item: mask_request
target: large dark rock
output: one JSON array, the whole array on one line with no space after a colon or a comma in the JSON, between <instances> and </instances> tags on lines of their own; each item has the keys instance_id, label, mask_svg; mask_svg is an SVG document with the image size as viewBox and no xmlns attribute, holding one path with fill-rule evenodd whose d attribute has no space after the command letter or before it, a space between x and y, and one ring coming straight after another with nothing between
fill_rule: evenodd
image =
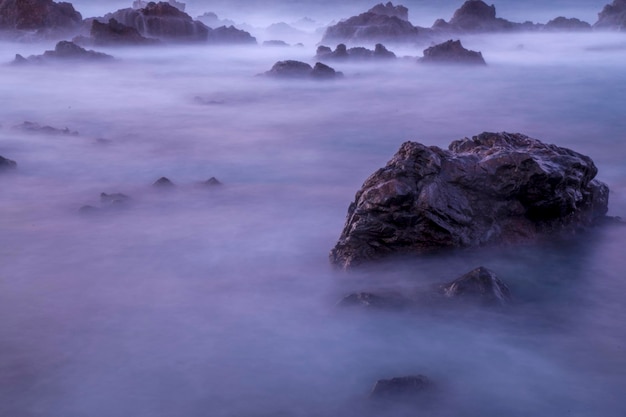
<instances>
[{"instance_id":1,"label":"large dark rock","mask_svg":"<svg viewBox=\"0 0 626 417\"><path fill-rule=\"evenodd\" d=\"M389 379L382 379L377 381L370 394L370 398L378 400L391 400L395 401L400 400L402 401L418 399L427 391L434 387L430 379L423 375L410 375L412 376L396 377Z\"/></svg>"},{"instance_id":2,"label":"large dark rock","mask_svg":"<svg viewBox=\"0 0 626 417\"><path fill-rule=\"evenodd\" d=\"M493 32L517 30L531 30L535 29L535 25L531 23L522 24L509 21L508 20L496 17L496 10L494 5L489 6L481 0L467 0L460 8L456 10L449 22L440 19L435 22L432 28L442 31L458 33L473 32Z\"/></svg>"},{"instance_id":3,"label":"large dark rock","mask_svg":"<svg viewBox=\"0 0 626 417\"><path fill-rule=\"evenodd\" d=\"M590 31L592 26L588 23L580 20L576 18L567 18L560 16L556 18L549 21L544 25L543 30L548 31Z\"/></svg>"},{"instance_id":4,"label":"large dark rock","mask_svg":"<svg viewBox=\"0 0 626 417\"><path fill-rule=\"evenodd\" d=\"M424 56L418 61L422 63L449 64L480 65L486 65L486 64L481 52L472 51L464 48L459 40L449 40L445 42L428 48L423 51Z\"/></svg>"},{"instance_id":5,"label":"large dark rock","mask_svg":"<svg viewBox=\"0 0 626 417\"><path fill-rule=\"evenodd\" d=\"M611 4L605 5L602 11L598 15L598 21L593 25L593 29L617 30L623 31L626 30L626 0L614 0Z\"/></svg>"},{"instance_id":6,"label":"large dark rock","mask_svg":"<svg viewBox=\"0 0 626 417\"><path fill-rule=\"evenodd\" d=\"M544 143L521 134L485 132L470 139L466 138L452 142L447 150L406 141L384 168L380 169L367 179L349 207L346 223L338 242L331 252L330 259L333 264L346 268L393 253L420 254L438 249L472 247L491 244L508 244L531 241L560 232L572 232L603 220L608 209L609 187L594 179L598 169L590 158L568 149Z\"/></svg>"},{"instance_id":7,"label":"large dark rock","mask_svg":"<svg viewBox=\"0 0 626 417\"><path fill-rule=\"evenodd\" d=\"M12 169L14 169L17 167L17 163L14 161L9 159L2 156L0 156L0 172Z\"/></svg>"},{"instance_id":8,"label":"large dark rock","mask_svg":"<svg viewBox=\"0 0 626 417\"><path fill-rule=\"evenodd\" d=\"M31 63L40 64L50 62L75 61L98 62L111 60L114 58L109 55L91 50L87 50L72 42L66 41L61 41L56 44L55 49L46 51L41 55L34 55L27 58L17 54L13 64L27 64ZM36 128L35 124L30 126L26 126L29 122L24 123L26 129L32 130Z\"/></svg>"},{"instance_id":9,"label":"large dark rock","mask_svg":"<svg viewBox=\"0 0 626 417\"><path fill-rule=\"evenodd\" d=\"M396 17L406 21L408 21L408 10L405 6L399 5L395 6L390 2L385 3L387 4L380 3L371 8L368 12L387 16L392 17Z\"/></svg>"},{"instance_id":10,"label":"large dark rock","mask_svg":"<svg viewBox=\"0 0 626 417\"><path fill-rule=\"evenodd\" d=\"M294 79L310 78L317 79L330 79L342 76L343 74L324 64L317 62L314 67L304 62L291 60L290 60L276 62L271 69L264 74L267 76L279 78Z\"/></svg>"},{"instance_id":11,"label":"large dark rock","mask_svg":"<svg viewBox=\"0 0 626 417\"><path fill-rule=\"evenodd\" d=\"M112 17L107 23L101 23L100 21L93 19L90 33L93 45L152 45L160 43L157 39L147 38L143 36L133 27L122 24Z\"/></svg>"},{"instance_id":12,"label":"large dark rock","mask_svg":"<svg viewBox=\"0 0 626 417\"><path fill-rule=\"evenodd\" d=\"M316 59L323 60L369 60L374 59L378 60L381 59L395 59L396 55L390 51L383 45L379 43L375 45L375 49L371 50L363 47L359 47L347 48L345 44L339 44L334 51L329 47L323 45L318 47L316 53Z\"/></svg>"},{"instance_id":13,"label":"large dark rock","mask_svg":"<svg viewBox=\"0 0 626 417\"><path fill-rule=\"evenodd\" d=\"M386 43L413 42L417 41L422 32L426 33L427 30L414 26L406 20L395 16L390 16L369 11L356 16L351 17L327 28L320 43L369 43L377 42Z\"/></svg>"},{"instance_id":14,"label":"large dark rock","mask_svg":"<svg viewBox=\"0 0 626 417\"><path fill-rule=\"evenodd\" d=\"M223 26L210 30L208 34L208 41L211 43L218 44L222 43L227 44L256 44L257 42L256 38L246 31L238 29L231 25L232 26Z\"/></svg>"},{"instance_id":15,"label":"large dark rock","mask_svg":"<svg viewBox=\"0 0 626 417\"><path fill-rule=\"evenodd\" d=\"M77 30L82 21L82 17L80 13L75 10L71 3L64 2L56 3L51 0L0 0L0 30L7 31L36 31L45 32L50 31L63 32Z\"/></svg>"},{"instance_id":16,"label":"large dark rock","mask_svg":"<svg viewBox=\"0 0 626 417\"><path fill-rule=\"evenodd\" d=\"M471 271L450 283L442 286L441 291L444 296L451 298L456 298L474 300L478 300L486 304L496 304L505 305L511 301L511 294L509 288L497 276L493 271L483 267L479 267Z\"/></svg>"}]
</instances>

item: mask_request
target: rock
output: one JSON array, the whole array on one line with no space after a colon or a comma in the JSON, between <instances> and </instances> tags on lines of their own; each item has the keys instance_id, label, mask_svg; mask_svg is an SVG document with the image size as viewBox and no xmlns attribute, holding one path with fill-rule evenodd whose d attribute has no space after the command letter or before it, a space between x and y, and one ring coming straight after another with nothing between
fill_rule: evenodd
<instances>
[{"instance_id":1,"label":"rock","mask_svg":"<svg viewBox=\"0 0 626 417\"><path fill-rule=\"evenodd\" d=\"M42 126L34 122L26 121L21 124L14 127L16 129L24 131L30 133L40 133L48 135L65 135L78 136L79 132L69 130L67 127L61 129L46 125Z\"/></svg>"},{"instance_id":2,"label":"rock","mask_svg":"<svg viewBox=\"0 0 626 417\"><path fill-rule=\"evenodd\" d=\"M464 48L459 40L449 40L445 42L428 48L424 50L424 56L418 61L421 63L452 64L479 65L487 65L483 58L481 52L472 51Z\"/></svg>"},{"instance_id":3,"label":"rock","mask_svg":"<svg viewBox=\"0 0 626 417\"><path fill-rule=\"evenodd\" d=\"M147 38L141 35L135 28L123 24L112 18L106 23L101 23L100 21L93 19L90 33L93 45L154 45L159 43L158 39Z\"/></svg>"},{"instance_id":4,"label":"rock","mask_svg":"<svg viewBox=\"0 0 626 417\"><path fill-rule=\"evenodd\" d=\"M17 167L17 163L14 161L9 159L2 156L0 156L0 172L14 169Z\"/></svg>"},{"instance_id":5,"label":"rock","mask_svg":"<svg viewBox=\"0 0 626 417\"><path fill-rule=\"evenodd\" d=\"M489 6L481 0L467 0L460 8L456 10L449 22L446 22L440 19L435 22L433 29L443 30L449 32L494 32L518 30L526 29L531 30L535 28L534 24L530 23L522 24L508 21L508 20L496 17L496 10L494 5Z\"/></svg>"},{"instance_id":6,"label":"rock","mask_svg":"<svg viewBox=\"0 0 626 417\"><path fill-rule=\"evenodd\" d=\"M602 11L598 15L598 20L593 26L594 29L626 31L626 0L614 0L611 4L605 5Z\"/></svg>"},{"instance_id":7,"label":"rock","mask_svg":"<svg viewBox=\"0 0 626 417\"><path fill-rule=\"evenodd\" d=\"M329 47L323 45L318 47L316 53L316 59L325 60L343 60L347 59L355 61L358 60L385 59L393 59L397 57L394 53L387 50L385 46L379 43L375 45L375 50L370 50L363 47L355 47L347 49L345 44L339 44L334 51Z\"/></svg>"},{"instance_id":8,"label":"rock","mask_svg":"<svg viewBox=\"0 0 626 417\"><path fill-rule=\"evenodd\" d=\"M202 183L207 186L218 186L223 184L219 181L219 180L214 177L212 177Z\"/></svg>"},{"instance_id":9,"label":"rock","mask_svg":"<svg viewBox=\"0 0 626 417\"><path fill-rule=\"evenodd\" d=\"M130 197L122 193L113 193L109 194L102 192L100 195L100 199L101 203L110 206L114 205L118 205L126 203L130 200Z\"/></svg>"},{"instance_id":10,"label":"rock","mask_svg":"<svg viewBox=\"0 0 626 417\"><path fill-rule=\"evenodd\" d=\"M210 28L215 28L223 26L234 26L235 22L231 20L227 19L220 19L217 14L211 12L207 12L199 16L195 19L200 21Z\"/></svg>"},{"instance_id":11,"label":"rock","mask_svg":"<svg viewBox=\"0 0 626 417\"><path fill-rule=\"evenodd\" d=\"M403 20L408 21L408 8L401 5L395 6L390 2L385 3L387 4L380 3L371 8L368 12L391 17L396 17Z\"/></svg>"},{"instance_id":12,"label":"rock","mask_svg":"<svg viewBox=\"0 0 626 417\"><path fill-rule=\"evenodd\" d=\"M109 55L91 50L87 50L72 42L68 41L61 41L56 44L55 49L46 51L41 55L35 55L25 58L18 54L12 64L26 64L31 63L40 64L48 62L74 61L99 62L111 60L114 58ZM41 129L49 128L47 126Z\"/></svg>"},{"instance_id":13,"label":"rock","mask_svg":"<svg viewBox=\"0 0 626 417\"><path fill-rule=\"evenodd\" d=\"M607 214L609 190L606 185L594 179L598 171L591 158L568 149L544 143L521 134L485 132L470 139L466 138L452 142L447 150L406 141L384 168L378 170L366 180L348 209L347 220L338 242L331 252L330 259L333 264L347 268L394 253L421 254L435 250L530 242L559 233L570 233L597 224Z\"/></svg>"},{"instance_id":14,"label":"rock","mask_svg":"<svg viewBox=\"0 0 626 417\"><path fill-rule=\"evenodd\" d=\"M153 186L164 188L167 188L172 187L175 185L166 177L161 177L153 183Z\"/></svg>"},{"instance_id":15,"label":"rock","mask_svg":"<svg viewBox=\"0 0 626 417\"><path fill-rule=\"evenodd\" d=\"M179 2L175 0L168 0L167 3L183 12L185 11L186 5L185 3ZM132 4L132 8L135 9L140 9L144 8L148 6L149 2L141 0L135 0Z\"/></svg>"},{"instance_id":16,"label":"rock","mask_svg":"<svg viewBox=\"0 0 626 417\"><path fill-rule=\"evenodd\" d=\"M412 375L410 376L397 377L389 379L381 379L377 381L370 394L370 398L380 400L409 400L418 399L424 392L432 389L433 385L429 378L423 375Z\"/></svg>"},{"instance_id":17,"label":"rock","mask_svg":"<svg viewBox=\"0 0 626 417\"><path fill-rule=\"evenodd\" d=\"M128 8L119 10L113 13L109 13L99 20L103 22L107 22L112 18L125 26L129 26L137 30L139 34L145 37L158 38L163 40L188 42L199 41L207 41L210 29L202 23L194 20L189 15L168 3L164 2L149 2L144 8L138 9Z\"/></svg>"},{"instance_id":18,"label":"rock","mask_svg":"<svg viewBox=\"0 0 626 417\"><path fill-rule=\"evenodd\" d=\"M580 20L576 18L566 18L561 16L551 20L544 25L543 30L548 31L590 31L592 26L588 23Z\"/></svg>"},{"instance_id":19,"label":"rock","mask_svg":"<svg viewBox=\"0 0 626 417\"><path fill-rule=\"evenodd\" d=\"M450 283L442 286L441 291L444 296L450 298L475 299L481 300L485 304L498 304L503 305L508 304L511 300L511 296L509 288L499 279L493 271L483 267L478 267Z\"/></svg>"},{"instance_id":20,"label":"rock","mask_svg":"<svg viewBox=\"0 0 626 417\"><path fill-rule=\"evenodd\" d=\"M362 307L387 310L403 309L412 305L414 303L409 299L397 292L381 292L377 293L367 292L357 292L346 295L338 302L338 306L345 307Z\"/></svg>"},{"instance_id":21,"label":"rock","mask_svg":"<svg viewBox=\"0 0 626 417\"><path fill-rule=\"evenodd\" d=\"M56 3L51 0L0 0L0 30L17 31L38 31L42 33L48 32L62 34L67 32L71 32L78 29L82 21L82 17L80 13L75 10L71 3L63 2Z\"/></svg>"},{"instance_id":22,"label":"rock","mask_svg":"<svg viewBox=\"0 0 626 417\"><path fill-rule=\"evenodd\" d=\"M251 36L248 32L238 29L233 26L225 27L227 26L222 26L209 31L208 38L208 42L215 44L256 44L257 42L255 37Z\"/></svg>"},{"instance_id":23,"label":"rock","mask_svg":"<svg viewBox=\"0 0 626 417\"><path fill-rule=\"evenodd\" d=\"M300 61L290 60L276 62L271 70L266 72L265 75L272 77L283 78L303 78L326 79L330 79L338 77L342 75L342 73L336 71L332 68L319 62L315 64L315 67L312 67L308 64Z\"/></svg>"},{"instance_id":24,"label":"rock","mask_svg":"<svg viewBox=\"0 0 626 417\"><path fill-rule=\"evenodd\" d=\"M327 28L321 41L324 44L339 42L343 43L386 42L416 42L423 34L425 37L429 30L414 26L409 22L398 17L380 14L369 11L356 16L351 17Z\"/></svg>"},{"instance_id":25,"label":"rock","mask_svg":"<svg viewBox=\"0 0 626 417\"><path fill-rule=\"evenodd\" d=\"M84 205L80 207L78 211L82 214L93 214L99 211L100 209L91 205Z\"/></svg>"},{"instance_id":26,"label":"rock","mask_svg":"<svg viewBox=\"0 0 626 417\"><path fill-rule=\"evenodd\" d=\"M264 41L262 44L262 46L271 47L286 47L290 46L289 44L284 41L280 40L267 40L269 41Z\"/></svg>"}]
</instances>

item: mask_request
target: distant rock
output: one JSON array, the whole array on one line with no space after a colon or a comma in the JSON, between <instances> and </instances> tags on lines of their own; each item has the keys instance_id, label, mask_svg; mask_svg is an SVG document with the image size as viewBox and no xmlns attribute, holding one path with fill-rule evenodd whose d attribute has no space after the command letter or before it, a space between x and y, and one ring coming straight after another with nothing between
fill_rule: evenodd
<instances>
[{"instance_id":1,"label":"distant rock","mask_svg":"<svg viewBox=\"0 0 626 417\"><path fill-rule=\"evenodd\" d=\"M75 10L71 3L63 2L56 3L51 0L0 0L0 31L35 31L44 36L49 35L53 37L55 33L60 36L78 30L82 21L82 17L80 13Z\"/></svg>"},{"instance_id":2,"label":"distant rock","mask_svg":"<svg viewBox=\"0 0 626 417\"><path fill-rule=\"evenodd\" d=\"M112 17L107 23L102 23L97 20L93 19L90 33L93 45L103 46L128 45L154 45L159 43L158 39L147 38L143 36L133 27L122 24Z\"/></svg>"},{"instance_id":3,"label":"distant rock","mask_svg":"<svg viewBox=\"0 0 626 417\"><path fill-rule=\"evenodd\" d=\"M576 18L566 18L561 16L551 20L544 25L542 29L546 31L590 31L592 26L588 23L580 20Z\"/></svg>"},{"instance_id":4,"label":"distant rock","mask_svg":"<svg viewBox=\"0 0 626 417\"><path fill-rule=\"evenodd\" d=\"M626 0L614 0L611 4L605 5L602 11L598 15L598 20L593 26L594 29L607 30L613 30L626 31Z\"/></svg>"},{"instance_id":5,"label":"distant rock","mask_svg":"<svg viewBox=\"0 0 626 417\"><path fill-rule=\"evenodd\" d=\"M42 126L34 122L26 121L21 124L13 127L16 129L24 131L30 133L39 133L49 135L65 135L78 136L79 133L76 131L72 131L66 127L61 129L46 125Z\"/></svg>"},{"instance_id":6,"label":"distant rock","mask_svg":"<svg viewBox=\"0 0 626 417\"><path fill-rule=\"evenodd\" d=\"M403 20L407 21L409 20L408 15L409 9L401 5L395 6L390 2L385 3L387 4L380 3L371 8L368 12L391 17L396 17Z\"/></svg>"},{"instance_id":7,"label":"distant rock","mask_svg":"<svg viewBox=\"0 0 626 417\"><path fill-rule=\"evenodd\" d=\"M91 50L87 50L72 42L68 41L59 41L53 50L46 51L41 55L33 55L25 58L17 53L13 63L18 65L23 64L41 64L49 62L77 61L90 62L99 62L112 60L114 58L109 55Z\"/></svg>"},{"instance_id":8,"label":"distant rock","mask_svg":"<svg viewBox=\"0 0 626 417\"><path fill-rule=\"evenodd\" d=\"M262 46L271 47L289 47L290 45L284 41L280 40L267 40L262 43Z\"/></svg>"},{"instance_id":9,"label":"distant rock","mask_svg":"<svg viewBox=\"0 0 626 417\"><path fill-rule=\"evenodd\" d=\"M452 142L447 150L414 142L405 142L388 164L367 179L350 205L345 225L338 242L330 254L331 263L343 268L348 268L395 253L422 254L435 250L528 242L562 233L572 233L597 224L607 217L609 188L595 179L597 169L591 158L565 148L547 144L518 133L485 133Z\"/></svg>"},{"instance_id":10,"label":"distant rock","mask_svg":"<svg viewBox=\"0 0 626 417\"><path fill-rule=\"evenodd\" d=\"M475 65L487 65L481 53L464 48L459 40L449 40L445 42L425 49L423 53L425 55L419 61L420 63L435 64L452 64Z\"/></svg>"},{"instance_id":11,"label":"distant rock","mask_svg":"<svg viewBox=\"0 0 626 417\"><path fill-rule=\"evenodd\" d=\"M257 42L256 38L246 31L238 29L233 26L226 27L225 25L220 27L216 28L209 31L207 40L211 43L216 44L256 44Z\"/></svg>"},{"instance_id":12,"label":"distant rock","mask_svg":"<svg viewBox=\"0 0 626 417\"><path fill-rule=\"evenodd\" d=\"M441 291L444 296L450 298L470 299L479 300L486 304L498 304L503 305L508 304L511 300L511 296L509 288L501 281L493 271L483 267L479 267L471 271L450 283L442 286Z\"/></svg>"},{"instance_id":13,"label":"distant rock","mask_svg":"<svg viewBox=\"0 0 626 417\"><path fill-rule=\"evenodd\" d=\"M467 0L460 8L456 10L449 22L442 19L437 20L433 26L434 30L458 33L470 33L493 32L531 30L537 29L533 23L517 23L509 21L505 19L496 17L496 9L494 5L488 5L481 0Z\"/></svg>"},{"instance_id":14,"label":"distant rock","mask_svg":"<svg viewBox=\"0 0 626 417\"><path fill-rule=\"evenodd\" d=\"M301 79L305 78L320 79L331 79L343 76L343 74L326 65L319 62L315 64L315 67L300 61L290 60L276 62L270 70L265 73L266 76L289 79Z\"/></svg>"},{"instance_id":15,"label":"distant rock","mask_svg":"<svg viewBox=\"0 0 626 417\"><path fill-rule=\"evenodd\" d=\"M215 28L223 26L236 26L235 22L231 20L227 19L220 19L217 14L211 12L207 12L199 16L195 19L203 23L210 28Z\"/></svg>"},{"instance_id":16,"label":"distant rock","mask_svg":"<svg viewBox=\"0 0 626 417\"><path fill-rule=\"evenodd\" d=\"M306 32L299 30L288 24L284 22L277 22L279 23L274 23L268 26L265 30L266 35L270 37L283 38L291 38L304 35Z\"/></svg>"},{"instance_id":17,"label":"distant rock","mask_svg":"<svg viewBox=\"0 0 626 417\"><path fill-rule=\"evenodd\" d=\"M222 181L221 183L217 178L213 177L212 177L202 183L207 186L217 186L222 185Z\"/></svg>"},{"instance_id":18,"label":"distant rock","mask_svg":"<svg viewBox=\"0 0 626 417\"><path fill-rule=\"evenodd\" d=\"M126 203L130 200L130 197L122 193L113 193L109 194L102 192L100 195L100 200L102 204L109 206L114 205L118 205Z\"/></svg>"},{"instance_id":19,"label":"distant rock","mask_svg":"<svg viewBox=\"0 0 626 417\"><path fill-rule=\"evenodd\" d=\"M9 159L2 156L0 156L0 172L14 169L17 167L17 163L14 161Z\"/></svg>"},{"instance_id":20,"label":"distant rock","mask_svg":"<svg viewBox=\"0 0 626 417\"><path fill-rule=\"evenodd\" d=\"M370 394L370 398L377 400L410 401L418 399L426 392L433 388L433 384L430 379L423 375L411 375L409 376L397 377L389 379L382 379L377 381Z\"/></svg>"},{"instance_id":21,"label":"distant rock","mask_svg":"<svg viewBox=\"0 0 626 417\"><path fill-rule=\"evenodd\" d=\"M334 52L329 46L318 46L315 58L319 60L356 60L389 59L395 59L396 55L390 51L383 45L379 43L375 45L375 50L370 50L363 47L355 47L347 49L346 44L338 44Z\"/></svg>"},{"instance_id":22,"label":"distant rock","mask_svg":"<svg viewBox=\"0 0 626 417\"><path fill-rule=\"evenodd\" d=\"M167 3L176 8L184 12L186 7L186 4L175 0L167 0ZM132 4L132 8L135 9L142 9L148 6L149 2L147 1L139 0L135 0Z\"/></svg>"},{"instance_id":23,"label":"distant rock","mask_svg":"<svg viewBox=\"0 0 626 417\"><path fill-rule=\"evenodd\" d=\"M414 301L404 296L399 292L388 292L358 292L349 294L345 296L339 301L338 306L345 307L361 307L386 310L392 310L403 309L412 305Z\"/></svg>"},{"instance_id":24,"label":"distant rock","mask_svg":"<svg viewBox=\"0 0 626 417\"><path fill-rule=\"evenodd\" d=\"M166 177L161 177L153 183L153 186L162 188L166 188L173 187L174 185L174 183Z\"/></svg>"}]
</instances>

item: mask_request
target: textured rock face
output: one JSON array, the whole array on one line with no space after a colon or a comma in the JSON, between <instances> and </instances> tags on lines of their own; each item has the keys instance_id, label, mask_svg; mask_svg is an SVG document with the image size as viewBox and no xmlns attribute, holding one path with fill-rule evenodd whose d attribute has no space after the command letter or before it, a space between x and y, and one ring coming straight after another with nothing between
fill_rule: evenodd
<instances>
[{"instance_id":1,"label":"textured rock face","mask_svg":"<svg viewBox=\"0 0 626 417\"><path fill-rule=\"evenodd\" d=\"M73 29L78 27L82 21L82 15L74 9L71 3L64 2L56 3L51 0L0 0L0 29L34 30L51 29Z\"/></svg>"},{"instance_id":2,"label":"textured rock face","mask_svg":"<svg viewBox=\"0 0 626 417\"><path fill-rule=\"evenodd\" d=\"M508 20L496 17L496 10L494 5L489 6L481 0L467 0L460 8L456 10L453 16L447 24L445 21L438 20L433 27L434 28L457 32L485 32L515 30L524 28L522 24L508 21Z\"/></svg>"},{"instance_id":3,"label":"textured rock face","mask_svg":"<svg viewBox=\"0 0 626 417\"><path fill-rule=\"evenodd\" d=\"M327 28L322 39L321 43L332 43L341 42L345 43L398 42L416 41L418 37L421 33L421 29L414 26L409 22L398 17L370 12L366 12L357 16L351 17L334 25Z\"/></svg>"},{"instance_id":4,"label":"textured rock face","mask_svg":"<svg viewBox=\"0 0 626 417\"><path fill-rule=\"evenodd\" d=\"M510 290L496 275L493 271L483 267L479 267L471 271L452 282L443 286L441 290L444 296L451 298L477 299L482 301L486 304L498 304L503 305L509 303L511 299Z\"/></svg>"},{"instance_id":5,"label":"textured rock face","mask_svg":"<svg viewBox=\"0 0 626 417\"><path fill-rule=\"evenodd\" d=\"M550 31L590 31L592 26L588 23L580 20L576 18L566 18L561 16L547 22L543 28L543 30Z\"/></svg>"},{"instance_id":6,"label":"textured rock face","mask_svg":"<svg viewBox=\"0 0 626 417\"><path fill-rule=\"evenodd\" d=\"M390 2L385 3L387 4L380 3L371 8L368 12L374 13L391 17L396 17L406 21L408 21L408 8L401 5L395 6Z\"/></svg>"},{"instance_id":7,"label":"textured rock face","mask_svg":"<svg viewBox=\"0 0 626 417\"><path fill-rule=\"evenodd\" d=\"M124 25L112 18L106 23L102 23L96 20L92 20L92 26L90 32L94 45L150 45L157 44L159 40L143 37L135 28Z\"/></svg>"},{"instance_id":8,"label":"textured rock face","mask_svg":"<svg viewBox=\"0 0 626 417\"><path fill-rule=\"evenodd\" d=\"M599 29L618 30L622 31L626 30L626 0L614 0L613 3L606 5L598 15L598 21L593 26L594 29Z\"/></svg>"},{"instance_id":9,"label":"textured rock face","mask_svg":"<svg viewBox=\"0 0 626 417\"><path fill-rule=\"evenodd\" d=\"M411 142L404 143L388 164L368 178L350 206L344 230L330 255L332 264L346 268L393 253L422 253L443 248L456 248L505 243L527 242L552 233L568 231L591 225L604 218L608 209L608 186L593 179L598 171L590 158L568 149L546 144L521 134L486 133L452 142L447 150Z\"/></svg>"},{"instance_id":10,"label":"textured rock face","mask_svg":"<svg viewBox=\"0 0 626 417\"><path fill-rule=\"evenodd\" d=\"M418 62L425 63L455 64L478 65L486 65L486 64L481 52L472 51L464 48L459 40L449 40L445 42L428 48L424 50L424 57Z\"/></svg>"},{"instance_id":11,"label":"textured rock face","mask_svg":"<svg viewBox=\"0 0 626 417\"><path fill-rule=\"evenodd\" d=\"M114 58L109 55L91 50L87 50L79 46L72 42L66 41L59 41L56 45L54 50L45 51L42 55L31 56L25 58L18 54L15 59L14 64L40 63L66 61L106 61ZM52 134L55 129L48 126L40 127L36 123L24 122L21 129L32 131L41 131ZM69 129L68 132L62 134L70 134Z\"/></svg>"}]
</instances>

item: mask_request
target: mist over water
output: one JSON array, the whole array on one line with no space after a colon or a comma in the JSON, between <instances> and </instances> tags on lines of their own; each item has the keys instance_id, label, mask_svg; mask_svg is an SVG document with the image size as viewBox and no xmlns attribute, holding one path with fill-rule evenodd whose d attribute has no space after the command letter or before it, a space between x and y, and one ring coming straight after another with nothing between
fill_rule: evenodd
<instances>
[{"instance_id":1,"label":"mist over water","mask_svg":"<svg viewBox=\"0 0 626 417\"><path fill-rule=\"evenodd\" d=\"M118 58L112 63L0 67L0 155L18 161L18 170L0 175L0 407L1 416L151 416L284 417L343 416L624 416L626 380L626 309L623 304L626 238L623 226L602 228L569 239L518 247L492 248L387 262L348 273L333 270L326 257L340 233L350 201L365 179L389 160L403 141L412 140L445 148L453 140L487 131L519 132L591 156L611 190L609 215L626 215L626 64L623 34L527 34L463 37L465 47L483 52L488 68L420 66L407 59L385 64L332 64L347 76L333 82L279 81L257 76L282 59L312 60L315 43L299 48L176 46L100 50ZM339 309L336 304L346 293L374 289L423 288L449 281L480 265L493 269L511 288L516 302L508 309L482 309L465 306L423 307L413 313ZM366 399L376 379L421 373L434 380L441 397L414 409L376 407ZM38 54L54 45L0 43L0 62L10 62L16 54ZM78 132L78 136L29 133L13 128L26 120ZM128 204L107 209L100 202L100 192L127 194ZM177 185L172 189L156 189L150 185L164 175ZM215 175L224 185L206 188L198 184ZM419 48L392 48L399 55L421 55ZM86 203L103 209L88 216L77 210Z\"/></svg>"}]
</instances>

